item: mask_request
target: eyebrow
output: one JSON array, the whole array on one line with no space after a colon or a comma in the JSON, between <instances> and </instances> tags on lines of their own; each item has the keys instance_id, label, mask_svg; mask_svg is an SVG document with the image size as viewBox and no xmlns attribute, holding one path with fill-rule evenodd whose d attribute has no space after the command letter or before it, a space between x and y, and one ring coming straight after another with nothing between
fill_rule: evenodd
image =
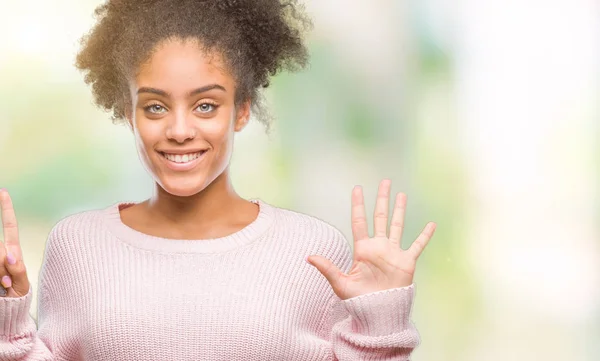
<instances>
[{"instance_id":1,"label":"eyebrow","mask_svg":"<svg viewBox=\"0 0 600 361\"><path fill-rule=\"evenodd\" d=\"M222 86L218 84L211 84L195 89L188 93L188 96L192 96L198 94L209 91L209 90L218 89L226 92L226 89ZM144 93L148 93L160 95L166 97L171 97L171 93L165 91L160 89L149 87L142 87L137 90L137 94Z\"/></svg>"}]
</instances>

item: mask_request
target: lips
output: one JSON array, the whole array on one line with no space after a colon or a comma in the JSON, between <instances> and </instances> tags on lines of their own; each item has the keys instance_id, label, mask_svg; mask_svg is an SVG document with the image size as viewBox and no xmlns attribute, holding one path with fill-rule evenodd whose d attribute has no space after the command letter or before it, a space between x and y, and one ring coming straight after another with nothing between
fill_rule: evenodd
<instances>
[{"instance_id":1,"label":"lips","mask_svg":"<svg viewBox=\"0 0 600 361\"><path fill-rule=\"evenodd\" d=\"M170 154L159 151L160 157L167 167L172 170L177 171L187 171L192 169L196 167L206 156L207 151L199 151L199 152L183 154L184 155L178 154Z\"/></svg>"},{"instance_id":2,"label":"lips","mask_svg":"<svg viewBox=\"0 0 600 361\"><path fill-rule=\"evenodd\" d=\"M161 149L157 150L158 152L166 154L178 155L191 154L205 151L208 149L202 148L193 148L191 149L175 149L171 150L167 149Z\"/></svg>"}]
</instances>

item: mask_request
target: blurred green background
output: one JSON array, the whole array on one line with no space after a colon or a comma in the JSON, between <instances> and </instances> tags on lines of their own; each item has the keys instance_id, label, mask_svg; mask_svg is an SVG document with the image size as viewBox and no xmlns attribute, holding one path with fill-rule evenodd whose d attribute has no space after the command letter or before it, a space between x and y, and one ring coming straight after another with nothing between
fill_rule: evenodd
<instances>
[{"instance_id":1,"label":"blurred green background","mask_svg":"<svg viewBox=\"0 0 600 361\"><path fill-rule=\"evenodd\" d=\"M256 121L237 136L232 167L233 183L241 195L316 216L340 228L350 241L350 191L356 183L364 186L368 210L373 208L378 180L390 176L393 190L408 193L407 227L402 242L408 247L429 220L438 223L436 234L419 261L416 275L417 295L413 318L423 340L413 360L597 360L600 353L600 261L599 131L600 5L586 0L559 0L539 5L533 3L429 0L413 1L384 0L370 1L314 0L305 2L316 26L309 39L312 58L310 68L299 74L280 74L266 94L277 123L268 137ZM138 160L130 130L112 124L108 115L93 107L90 91L72 65L80 37L91 28L97 0L1 0L5 15L0 23L0 185L7 188L14 199L29 278L36 285L47 234L58 220L75 212L106 207L118 201L142 201L151 194L152 181Z\"/></svg>"}]
</instances>

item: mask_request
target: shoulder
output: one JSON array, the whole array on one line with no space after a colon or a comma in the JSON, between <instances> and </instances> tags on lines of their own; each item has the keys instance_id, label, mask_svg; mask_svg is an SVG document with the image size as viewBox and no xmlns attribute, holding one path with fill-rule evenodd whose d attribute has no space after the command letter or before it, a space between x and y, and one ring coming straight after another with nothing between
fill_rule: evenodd
<instances>
[{"instance_id":1,"label":"shoulder","mask_svg":"<svg viewBox=\"0 0 600 361\"><path fill-rule=\"evenodd\" d=\"M88 254L90 240L94 239L96 234L104 228L102 223L103 215L106 210L98 209L94 210L83 211L66 216L56 222L49 232L45 245L42 266L40 271L43 276L50 275L64 277L75 274L81 265L90 261Z\"/></svg>"},{"instance_id":2,"label":"shoulder","mask_svg":"<svg viewBox=\"0 0 600 361\"><path fill-rule=\"evenodd\" d=\"M352 253L350 243L341 231L330 223L316 217L296 211L284 208L272 206L275 210L276 217L275 228L277 233L289 235L288 240L292 241L296 241L304 245L310 246L315 250L329 256L342 258Z\"/></svg>"},{"instance_id":3,"label":"shoulder","mask_svg":"<svg viewBox=\"0 0 600 361\"><path fill-rule=\"evenodd\" d=\"M111 206L106 208L81 211L64 217L55 223L49 232L46 245L47 251L51 251L64 247L68 247L72 242L81 240L83 238L90 235L102 228L102 222L108 211L115 206Z\"/></svg>"},{"instance_id":4,"label":"shoulder","mask_svg":"<svg viewBox=\"0 0 600 361\"><path fill-rule=\"evenodd\" d=\"M279 207L272 206L275 210L278 227L286 227L284 228L302 232L300 232L304 238L323 238L340 240L345 238L343 234L338 228L327 222L314 216L288 209Z\"/></svg>"}]
</instances>

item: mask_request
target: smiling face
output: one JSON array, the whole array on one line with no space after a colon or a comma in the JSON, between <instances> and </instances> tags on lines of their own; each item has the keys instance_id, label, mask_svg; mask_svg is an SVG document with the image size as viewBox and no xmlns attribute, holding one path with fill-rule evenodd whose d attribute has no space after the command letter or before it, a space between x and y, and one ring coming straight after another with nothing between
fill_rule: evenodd
<instances>
[{"instance_id":1,"label":"smiling face","mask_svg":"<svg viewBox=\"0 0 600 361\"><path fill-rule=\"evenodd\" d=\"M159 44L148 60L139 69L135 79L130 80L130 91L132 102L132 111L127 116L135 136L138 153L145 168L165 191L176 196L189 196L199 193L227 170L232 153L234 133L243 129L248 120L250 103L245 102L236 108L234 101L236 88L235 80L227 70L225 64L219 54L204 54L195 41L170 40Z\"/></svg>"}]
</instances>

